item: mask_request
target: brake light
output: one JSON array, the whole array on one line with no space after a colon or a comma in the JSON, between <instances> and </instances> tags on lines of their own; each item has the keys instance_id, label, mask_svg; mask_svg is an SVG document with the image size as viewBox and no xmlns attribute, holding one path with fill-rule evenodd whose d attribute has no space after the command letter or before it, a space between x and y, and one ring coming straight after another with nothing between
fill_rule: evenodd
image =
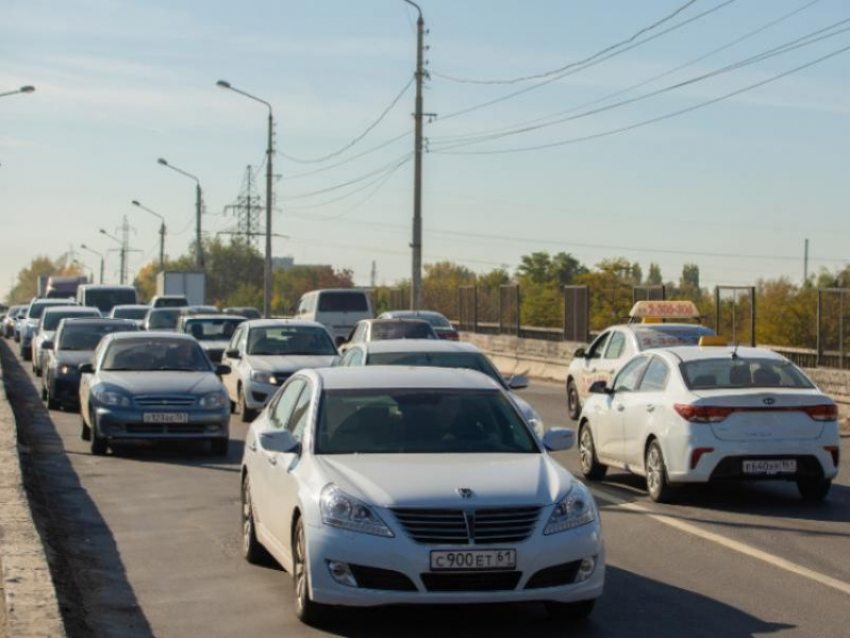
<instances>
[{"instance_id":1,"label":"brake light","mask_svg":"<svg viewBox=\"0 0 850 638\"><path fill-rule=\"evenodd\" d=\"M802 408L809 416L811 418L816 421L830 421L837 420L838 414L838 410L837 405L833 404L823 404L825 405L806 406Z\"/></svg>"},{"instance_id":2,"label":"brake light","mask_svg":"<svg viewBox=\"0 0 850 638\"><path fill-rule=\"evenodd\" d=\"M674 408L681 417L690 422L699 423L714 423L723 421L733 412L732 408L713 406L707 406L684 404L675 404Z\"/></svg>"},{"instance_id":3,"label":"brake light","mask_svg":"<svg viewBox=\"0 0 850 638\"><path fill-rule=\"evenodd\" d=\"M824 449L830 453L832 457L833 463L836 468L839 466L839 462L840 458L839 453L839 446L825 446Z\"/></svg>"},{"instance_id":4,"label":"brake light","mask_svg":"<svg viewBox=\"0 0 850 638\"><path fill-rule=\"evenodd\" d=\"M714 448L697 448L692 451L691 458L691 469L695 469L698 465L699 461L704 454L710 453L714 451Z\"/></svg>"}]
</instances>

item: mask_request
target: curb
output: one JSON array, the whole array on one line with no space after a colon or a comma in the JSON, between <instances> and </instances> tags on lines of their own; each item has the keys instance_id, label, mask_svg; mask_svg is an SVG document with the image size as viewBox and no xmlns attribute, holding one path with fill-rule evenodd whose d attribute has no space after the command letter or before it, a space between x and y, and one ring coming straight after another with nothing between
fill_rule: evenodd
<instances>
[{"instance_id":1,"label":"curb","mask_svg":"<svg viewBox=\"0 0 850 638\"><path fill-rule=\"evenodd\" d=\"M9 638L28 637L32 636L64 638L66 634L53 582L41 538L36 528L23 483L18 446L16 421L3 386L0 383L0 560L5 591L6 633Z\"/></svg>"}]
</instances>

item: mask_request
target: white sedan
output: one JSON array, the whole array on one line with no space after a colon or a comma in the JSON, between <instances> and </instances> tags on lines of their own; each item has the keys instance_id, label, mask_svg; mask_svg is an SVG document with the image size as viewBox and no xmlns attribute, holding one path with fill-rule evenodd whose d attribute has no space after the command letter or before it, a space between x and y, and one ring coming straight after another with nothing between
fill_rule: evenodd
<instances>
[{"instance_id":1,"label":"white sedan","mask_svg":"<svg viewBox=\"0 0 850 638\"><path fill-rule=\"evenodd\" d=\"M579 447L582 471L588 479L601 480L611 465L646 477L649 496L656 501L672 501L676 484L731 480L782 480L795 481L804 500L825 499L839 466L839 440L836 405L798 368L778 354L760 348L692 347L657 350L635 357L621 369L610 387L603 381L592 385L592 396L582 410L579 425Z\"/></svg>"},{"instance_id":2,"label":"white sedan","mask_svg":"<svg viewBox=\"0 0 850 638\"><path fill-rule=\"evenodd\" d=\"M605 556L596 504L587 489L547 453L572 446L572 429L550 429L540 444L501 386L476 371L378 366L374 367L302 370L291 377L248 431L242 468L243 548L246 559L254 563L269 553L294 577L297 615L308 624L321 618L325 606L373 606L393 604L544 602L554 615L572 618L589 615L603 588Z\"/></svg>"}]
</instances>

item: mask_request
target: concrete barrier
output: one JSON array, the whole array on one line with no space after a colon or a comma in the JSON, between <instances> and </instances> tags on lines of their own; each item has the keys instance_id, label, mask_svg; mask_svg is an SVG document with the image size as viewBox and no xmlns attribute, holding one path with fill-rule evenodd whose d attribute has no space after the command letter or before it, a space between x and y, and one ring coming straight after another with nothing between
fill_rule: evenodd
<instances>
[{"instance_id":1,"label":"concrete barrier","mask_svg":"<svg viewBox=\"0 0 850 638\"><path fill-rule=\"evenodd\" d=\"M0 559L5 596L6 627L5 635L9 638L38 637L62 637L66 635L53 582L41 538L36 528L24 486L18 446L16 421L2 384L0 384Z\"/></svg>"}]
</instances>

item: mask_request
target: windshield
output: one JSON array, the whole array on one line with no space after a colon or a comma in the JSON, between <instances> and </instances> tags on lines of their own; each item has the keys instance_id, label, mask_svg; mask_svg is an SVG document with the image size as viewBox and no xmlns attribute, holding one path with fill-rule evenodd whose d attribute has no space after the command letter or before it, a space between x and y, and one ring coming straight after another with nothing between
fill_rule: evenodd
<instances>
[{"instance_id":1,"label":"windshield","mask_svg":"<svg viewBox=\"0 0 850 638\"><path fill-rule=\"evenodd\" d=\"M55 331L61 320L67 318L96 316L94 315L98 314L94 311L89 312L81 311L74 311L52 310L50 312L46 312L43 316L41 329L47 331Z\"/></svg>"},{"instance_id":2,"label":"windshield","mask_svg":"<svg viewBox=\"0 0 850 638\"><path fill-rule=\"evenodd\" d=\"M728 357L721 359L709 359L690 361L681 364L683 378L688 388L692 390L764 388L784 388L809 389L815 387L798 368L788 361L768 359L745 359Z\"/></svg>"},{"instance_id":3,"label":"windshield","mask_svg":"<svg viewBox=\"0 0 850 638\"><path fill-rule=\"evenodd\" d=\"M211 364L198 344L190 340L180 339L137 339L113 340L105 353L101 369L107 371L211 371Z\"/></svg>"},{"instance_id":4,"label":"windshield","mask_svg":"<svg viewBox=\"0 0 850 638\"><path fill-rule=\"evenodd\" d=\"M440 327L445 328L452 327L451 323L444 316L434 312L426 312L409 311L405 312L392 312L392 318L418 319L426 321L433 327Z\"/></svg>"},{"instance_id":5,"label":"windshield","mask_svg":"<svg viewBox=\"0 0 850 638\"><path fill-rule=\"evenodd\" d=\"M666 326L661 323L649 326L642 326L633 330L640 350L687 345L698 345L700 337L715 335L714 331L703 326Z\"/></svg>"},{"instance_id":6,"label":"windshield","mask_svg":"<svg viewBox=\"0 0 850 638\"><path fill-rule=\"evenodd\" d=\"M316 454L514 453L535 453L538 449L526 426L502 392L446 389L415 390L401 389L358 390L326 391L323 395L317 427Z\"/></svg>"},{"instance_id":7,"label":"windshield","mask_svg":"<svg viewBox=\"0 0 850 638\"><path fill-rule=\"evenodd\" d=\"M188 300L184 297L160 297L154 301L154 307L161 308L183 307L188 306Z\"/></svg>"},{"instance_id":8,"label":"windshield","mask_svg":"<svg viewBox=\"0 0 850 638\"><path fill-rule=\"evenodd\" d=\"M134 331L133 327L126 324L115 322L96 324L73 322L64 325L58 337L58 350L65 351L92 351L96 349L103 336L116 332Z\"/></svg>"},{"instance_id":9,"label":"windshield","mask_svg":"<svg viewBox=\"0 0 850 638\"><path fill-rule=\"evenodd\" d=\"M169 330L176 330L178 320L181 315L180 309L173 309L169 308L165 309L150 310L147 321L149 330L158 330L162 329Z\"/></svg>"},{"instance_id":10,"label":"windshield","mask_svg":"<svg viewBox=\"0 0 850 638\"><path fill-rule=\"evenodd\" d=\"M247 349L247 353L251 355L336 355L337 351L330 337L324 329L318 327L304 326L281 326L283 327L254 328L249 332Z\"/></svg>"},{"instance_id":11,"label":"windshield","mask_svg":"<svg viewBox=\"0 0 850 638\"><path fill-rule=\"evenodd\" d=\"M383 322L376 322L372 324L371 335L371 340L414 339L428 339L436 337L433 330L427 322L423 321L389 321Z\"/></svg>"},{"instance_id":12,"label":"windshield","mask_svg":"<svg viewBox=\"0 0 850 638\"><path fill-rule=\"evenodd\" d=\"M223 317L212 319L193 319L185 321L183 325L183 332L191 335L200 341L231 340L237 326L244 321L242 318L233 318Z\"/></svg>"},{"instance_id":13,"label":"windshield","mask_svg":"<svg viewBox=\"0 0 850 638\"><path fill-rule=\"evenodd\" d=\"M324 292L320 294L318 311L322 312L368 312L368 306L366 295L361 291L342 291L340 292Z\"/></svg>"},{"instance_id":14,"label":"windshield","mask_svg":"<svg viewBox=\"0 0 850 638\"><path fill-rule=\"evenodd\" d=\"M406 353L398 352L396 353L371 353L368 358L368 365L420 366L446 368L458 368L478 371L497 381L500 385L505 386L503 379L484 355L479 353L449 352L412 352Z\"/></svg>"},{"instance_id":15,"label":"windshield","mask_svg":"<svg viewBox=\"0 0 850 638\"><path fill-rule=\"evenodd\" d=\"M135 289L106 288L101 289L86 289L84 295L84 305L88 306L97 307L101 312L106 313L110 312L114 306L125 304L135 304L137 301Z\"/></svg>"},{"instance_id":16,"label":"windshield","mask_svg":"<svg viewBox=\"0 0 850 638\"><path fill-rule=\"evenodd\" d=\"M141 306L135 307L114 308L112 312L112 317L114 318L136 320L143 320L150 308L146 306Z\"/></svg>"},{"instance_id":17,"label":"windshield","mask_svg":"<svg viewBox=\"0 0 850 638\"><path fill-rule=\"evenodd\" d=\"M44 312L47 308L60 306L65 305L76 305L71 303L64 303L55 303L50 304L44 303L37 303L30 307L28 317L30 319L40 319Z\"/></svg>"}]
</instances>

